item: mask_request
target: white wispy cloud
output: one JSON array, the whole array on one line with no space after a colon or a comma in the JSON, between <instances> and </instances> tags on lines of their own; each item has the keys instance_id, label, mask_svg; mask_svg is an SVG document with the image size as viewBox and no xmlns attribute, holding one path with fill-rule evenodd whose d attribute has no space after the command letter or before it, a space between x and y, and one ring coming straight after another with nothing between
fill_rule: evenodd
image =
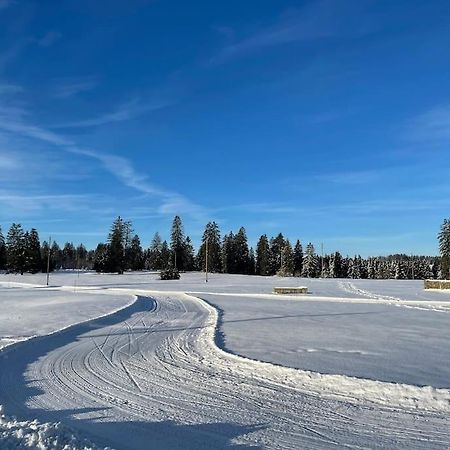
<instances>
[{"instance_id":1,"label":"white wispy cloud","mask_svg":"<svg viewBox=\"0 0 450 450\"><path fill-rule=\"evenodd\" d=\"M0 11L7 8L7 7L11 6L14 2L13 0L0 0Z\"/></svg>"},{"instance_id":2,"label":"white wispy cloud","mask_svg":"<svg viewBox=\"0 0 450 450\"><path fill-rule=\"evenodd\" d=\"M55 146L68 153L90 158L99 162L104 169L115 177L124 185L158 200L157 212L162 215L175 214L189 214L193 219L204 220L207 214L204 208L177 192L162 188L151 183L146 175L138 172L130 160L125 157L89 149L81 148L74 142L59 134L28 122L28 113L20 107L0 105L0 129L8 133L42 141Z\"/></svg>"},{"instance_id":3,"label":"white wispy cloud","mask_svg":"<svg viewBox=\"0 0 450 450\"><path fill-rule=\"evenodd\" d=\"M52 45L59 40L62 36L63 35L59 32L55 31L50 31L45 34L45 35L38 39L37 40L38 45L42 47L48 47Z\"/></svg>"},{"instance_id":4,"label":"white wispy cloud","mask_svg":"<svg viewBox=\"0 0 450 450\"><path fill-rule=\"evenodd\" d=\"M357 2L350 2L344 5L340 2L332 0L315 0L299 10L290 10L281 15L276 22L268 26L261 27L240 40L231 43L224 47L212 61L214 63L223 63L231 59L241 57L250 53L267 48L295 42L304 42L331 37L367 34L373 28L365 18L357 15L369 3L365 0Z\"/></svg>"},{"instance_id":5,"label":"white wispy cloud","mask_svg":"<svg viewBox=\"0 0 450 450\"><path fill-rule=\"evenodd\" d=\"M130 120L142 114L162 109L173 104L175 102L171 100L149 101L144 102L136 99L134 99L121 105L114 111L99 115L99 116L86 119L58 124L52 127L56 129L92 127Z\"/></svg>"},{"instance_id":6,"label":"white wispy cloud","mask_svg":"<svg viewBox=\"0 0 450 450\"><path fill-rule=\"evenodd\" d=\"M76 95L83 92L89 91L96 87L98 83L98 78L94 76L85 76L83 77L73 77L55 80L54 81L53 92L53 96L58 98L65 99Z\"/></svg>"},{"instance_id":7,"label":"white wispy cloud","mask_svg":"<svg viewBox=\"0 0 450 450\"><path fill-rule=\"evenodd\" d=\"M23 88L20 86L15 84L5 83L0 83L0 95L5 95L16 94L22 92L23 92Z\"/></svg>"},{"instance_id":8,"label":"white wispy cloud","mask_svg":"<svg viewBox=\"0 0 450 450\"><path fill-rule=\"evenodd\" d=\"M450 139L450 105L442 105L431 109L421 114L407 123L404 132L404 137L409 140L422 141L434 141L436 142Z\"/></svg>"}]
</instances>

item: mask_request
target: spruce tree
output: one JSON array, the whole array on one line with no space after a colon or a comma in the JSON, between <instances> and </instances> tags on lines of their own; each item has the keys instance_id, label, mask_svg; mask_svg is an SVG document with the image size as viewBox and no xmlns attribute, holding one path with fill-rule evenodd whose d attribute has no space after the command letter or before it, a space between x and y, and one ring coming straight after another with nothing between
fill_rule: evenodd
<instances>
[{"instance_id":1,"label":"spruce tree","mask_svg":"<svg viewBox=\"0 0 450 450\"><path fill-rule=\"evenodd\" d=\"M25 233L26 259L26 270L32 273L36 273L40 271L42 266L41 253L40 242L38 233L36 229L32 228L29 233Z\"/></svg>"},{"instance_id":2,"label":"spruce tree","mask_svg":"<svg viewBox=\"0 0 450 450\"><path fill-rule=\"evenodd\" d=\"M439 248L441 256L441 277L444 279L450 279L450 219L445 219L441 226L439 234L438 233Z\"/></svg>"},{"instance_id":3,"label":"spruce tree","mask_svg":"<svg viewBox=\"0 0 450 450\"><path fill-rule=\"evenodd\" d=\"M297 276L301 276L302 272L303 264L303 249L300 240L297 240L297 241L294 248L294 256L293 254L294 262L294 275Z\"/></svg>"},{"instance_id":4,"label":"spruce tree","mask_svg":"<svg viewBox=\"0 0 450 450\"><path fill-rule=\"evenodd\" d=\"M284 248L282 250L282 258L281 267L278 273L281 276L293 276L294 272L294 254L289 240L286 239Z\"/></svg>"},{"instance_id":5,"label":"spruce tree","mask_svg":"<svg viewBox=\"0 0 450 450\"><path fill-rule=\"evenodd\" d=\"M5 239L2 233L1 226L0 228L0 271L2 271L6 269L7 257L6 250L6 246Z\"/></svg>"},{"instance_id":6,"label":"spruce tree","mask_svg":"<svg viewBox=\"0 0 450 450\"><path fill-rule=\"evenodd\" d=\"M187 236L184 243L184 270L186 271L190 271L194 270L195 265L194 250L192 243L192 242L189 236Z\"/></svg>"},{"instance_id":7,"label":"spruce tree","mask_svg":"<svg viewBox=\"0 0 450 450\"><path fill-rule=\"evenodd\" d=\"M281 267L282 255L282 251L285 245L285 240L281 232L275 238L270 239L270 274L273 275L279 271Z\"/></svg>"},{"instance_id":8,"label":"spruce tree","mask_svg":"<svg viewBox=\"0 0 450 450\"><path fill-rule=\"evenodd\" d=\"M256 251L256 274L264 276L270 275L270 251L269 242L267 237L264 233L260 238L257 244Z\"/></svg>"},{"instance_id":9,"label":"spruce tree","mask_svg":"<svg viewBox=\"0 0 450 450\"><path fill-rule=\"evenodd\" d=\"M181 271L185 270L185 262L186 257L185 252L185 241L184 230L182 222L180 216L176 215L173 220L171 231L171 242L170 246L173 254L174 260L174 268Z\"/></svg>"},{"instance_id":10,"label":"spruce tree","mask_svg":"<svg viewBox=\"0 0 450 450\"><path fill-rule=\"evenodd\" d=\"M136 271L144 269L144 263L143 250L141 246L140 240L138 235L135 235L131 240L130 245L127 251L127 259L128 267L132 270Z\"/></svg>"},{"instance_id":11,"label":"spruce tree","mask_svg":"<svg viewBox=\"0 0 450 450\"><path fill-rule=\"evenodd\" d=\"M170 267L173 267L173 255L166 240L164 240L161 245L160 260L160 265L159 269L165 270Z\"/></svg>"},{"instance_id":12,"label":"spruce tree","mask_svg":"<svg viewBox=\"0 0 450 450\"><path fill-rule=\"evenodd\" d=\"M76 249L76 267L74 268L78 269L87 268L87 261L88 253L84 245L80 244Z\"/></svg>"},{"instance_id":13,"label":"spruce tree","mask_svg":"<svg viewBox=\"0 0 450 450\"><path fill-rule=\"evenodd\" d=\"M312 243L309 243L306 248L306 249L303 261L303 267L302 276L310 278L317 277L319 273L319 267L318 263L319 263L317 255L316 255L314 247Z\"/></svg>"},{"instance_id":14,"label":"spruce tree","mask_svg":"<svg viewBox=\"0 0 450 450\"><path fill-rule=\"evenodd\" d=\"M13 223L10 228L8 232L6 240L7 260L7 267L10 272L23 274L25 270L26 262L26 257L25 234L20 224Z\"/></svg>"},{"instance_id":15,"label":"spruce tree","mask_svg":"<svg viewBox=\"0 0 450 450\"><path fill-rule=\"evenodd\" d=\"M109 246L103 243L99 243L96 248L94 255L93 269L97 272L104 272L108 271L109 267L108 268L109 262Z\"/></svg>"},{"instance_id":16,"label":"spruce tree","mask_svg":"<svg viewBox=\"0 0 450 450\"><path fill-rule=\"evenodd\" d=\"M222 269L224 273L236 273L236 265L234 247L234 235L232 231L230 233L225 235L223 239L222 249L221 254L222 265Z\"/></svg>"},{"instance_id":17,"label":"spruce tree","mask_svg":"<svg viewBox=\"0 0 450 450\"><path fill-rule=\"evenodd\" d=\"M242 274L248 274L249 264L249 250L246 232L244 227L241 227L238 232L235 236L234 241L234 258L236 262L235 273Z\"/></svg>"},{"instance_id":18,"label":"spruce tree","mask_svg":"<svg viewBox=\"0 0 450 450\"><path fill-rule=\"evenodd\" d=\"M162 241L161 237L157 231L151 241L147 256L147 268L151 270L157 270L163 268L161 257L162 245Z\"/></svg>"},{"instance_id":19,"label":"spruce tree","mask_svg":"<svg viewBox=\"0 0 450 450\"><path fill-rule=\"evenodd\" d=\"M125 244L127 232L125 222L120 216L113 222L108 238L108 259L107 270L110 272L116 272L119 274L123 274L125 269Z\"/></svg>"},{"instance_id":20,"label":"spruce tree","mask_svg":"<svg viewBox=\"0 0 450 450\"><path fill-rule=\"evenodd\" d=\"M221 245L220 231L216 222L209 222L206 226L202 238L202 242L197 255L197 264L199 270L204 271L206 263L206 241L208 241L208 268L209 272L220 272L222 268Z\"/></svg>"},{"instance_id":21,"label":"spruce tree","mask_svg":"<svg viewBox=\"0 0 450 450\"><path fill-rule=\"evenodd\" d=\"M253 247L251 247L249 251L249 265L247 273L250 275L255 275L256 267L256 260L255 253L253 249Z\"/></svg>"}]
</instances>

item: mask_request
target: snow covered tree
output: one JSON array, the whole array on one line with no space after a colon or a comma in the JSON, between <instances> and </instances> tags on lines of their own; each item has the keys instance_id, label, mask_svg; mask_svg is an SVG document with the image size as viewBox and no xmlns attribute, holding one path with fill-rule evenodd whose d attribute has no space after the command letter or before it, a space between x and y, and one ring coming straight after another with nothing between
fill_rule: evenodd
<instances>
[{"instance_id":1,"label":"snow covered tree","mask_svg":"<svg viewBox=\"0 0 450 450\"><path fill-rule=\"evenodd\" d=\"M162 245L162 240L160 235L157 231L151 241L147 254L146 268L151 270L155 270L163 268L161 257Z\"/></svg>"},{"instance_id":2,"label":"snow covered tree","mask_svg":"<svg viewBox=\"0 0 450 450\"><path fill-rule=\"evenodd\" d=\"M270 275L270 251L269 242L267 237L264 233L260 238L257 244L256 251L256 274L265 276Z\"/></svg>"},{"instance_id":3,"label":"snow covered tree","mask_svg":"<svg viewBox=\"0 0 450 450\"><path fill-rule=\"evenodd\" d=\"M312 243L309 243L306 248L306 249L303 261L303 265L302 276L310 278L317 277L319 273L319 263L317 255L316 255L314 247Z\"/></svg>"},{"instance_id":4,"label":"snow covered tree","mask_svg":"<svg viewBox=\"0 0 450 450\"><path fill-rule=\"evenodd\" d=\"M441 277L444 279L450 279L450 219L445 219L441 226L440 231L438 235L439 244L439 248L441 255Z\"/></svg>"},{"instance_id":5,"label":"snow covered tree","mask_svg":"<svg viewBox=\"0 0 450 450\"><path fill-rule=\"evenodd\" d=\"M294 255L292 247L289 241L290 240L286 240L284 246L282 250L281 259L281 267L277 275L284 276L293 276L294 272Z\"/></svg>"},{"instance_id":6,"label":"snow covered tree","mask_svg":"<svg viewBox=\"0 0 450 450\"><path fill-rule=\"evenodd\" d=\"M221 247L221 240L219 227L216 222L209 222L206 226L202 238L202 242L197 255L197 264L199 269L203 271L205 270L206 262L206 241L208 241L208 270L211 272L220 272L222 268Z\"/></svg>"},{"instance_id":7,"label":"snow covered tree","mask_svg":"<svg viewBox=\"0 0 450 450\"><path fill-rule=\"evenodd\" d=\"M330 257L328 269L328 276L332 278L338 278L342 276L342 257L340 253L338 252L334 252Z\"/></svg>"},{"instance_id":8,"label":"snow covered tree","mask_svg":"<svg viewBox=\"0 0 450 450\"><path fill-rule=\"evenodd\" d=\"M25 234L23 229L20 224L13 223L10 228L8 232L6 240L7 258L7 267L10 272L24 274L26 267L26 253Z\"/></svg>"},{"instance_id":9,"label":"snow covered tree","mask_svg":"<svg viewBox=\"0 0 450 450\"><path fill-rule=\"evenodd\" d=\"M303 249L300 240L297 240L294 248L294 252L293 256L294 260L294 275L297 276L301 276L302 271L303 267Z\"/></svg>"}]
</instances>

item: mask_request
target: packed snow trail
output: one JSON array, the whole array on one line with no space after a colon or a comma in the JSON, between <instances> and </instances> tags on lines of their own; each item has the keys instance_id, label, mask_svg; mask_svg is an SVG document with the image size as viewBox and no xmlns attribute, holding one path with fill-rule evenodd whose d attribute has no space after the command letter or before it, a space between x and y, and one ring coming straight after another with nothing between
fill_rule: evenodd
<instances>
[{"instance_id":1,"label":"packed snow trail","mask_svg":"<svg viewBox=\"0 0 450 450\"><path fill-rule=\"evenodd\" d=\"M264 448L424 448L429 449L450 447L450 420L445 399L440 412L438 402L436 411L416 410L336 397L330 394L339 387L316 383L324 392L308 393L305 387L297 387L296 376L308 378L307 373L243 359L226 354L214 345L214 335L217 318L213 309L201 300L183 294L161 293L148 298L139 296L135 303L109 316L72 327L59 333L20 344L2 355L0 379L0 403L7 404L9 413L24 418L35 418L48 422L60 421L83 432L94 441L119 449L166 448L196 449L253 446ZM331 377L322 380L339 383L346 377ZM378 386L356 382L355 386Z\"/></svg>"}]
</instances>

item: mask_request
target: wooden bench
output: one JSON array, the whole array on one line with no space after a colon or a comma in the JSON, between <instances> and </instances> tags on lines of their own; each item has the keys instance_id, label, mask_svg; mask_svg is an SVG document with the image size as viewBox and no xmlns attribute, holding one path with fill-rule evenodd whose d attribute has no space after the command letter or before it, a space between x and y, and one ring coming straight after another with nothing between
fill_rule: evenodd
<instances>
[{"instance_id":1,"label":"wooden bench","mask_svg":"<svg viewBox=\"0 0 450 450\"><path fill-rule=\"evenodd\" d=\"M277 294L307 294L308 292L308 288L303 286L299 286L301 287L275 287L273 288L273 292Z\"/></svg>"},{"instance_id":2,"label":"wooden bench","mask_svg":"<svg viewBox=\"0 0 450 450\"><path fill-rule=\"evenodd\" d=\"M424 280L424 289L450 289L450 280Z\"/></svg>"}]
</instances>

